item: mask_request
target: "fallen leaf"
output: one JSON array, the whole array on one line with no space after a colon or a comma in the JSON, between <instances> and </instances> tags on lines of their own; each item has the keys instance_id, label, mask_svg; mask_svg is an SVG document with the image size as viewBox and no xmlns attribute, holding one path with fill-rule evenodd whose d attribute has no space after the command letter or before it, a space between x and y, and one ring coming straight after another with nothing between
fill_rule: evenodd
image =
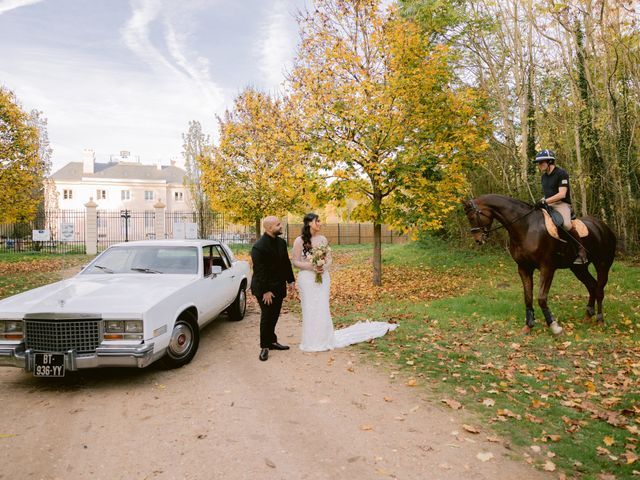
<instances>
[{"instance_id":1,"label":"fallen leaf","mask_svg":"<svg viewBox=\"0 0 640 480\"><path fill-rule=\"evenodd\" d=\"M268 467L272 468L276 468L276 464L267 458L265 458L265 463Z\"/></svg>"},{"instance_id":2,"label":"fallen leaf","mask_svg":"<svg viewBox=\"0 0 640 480\"><path fill-rule=\"evenodd\" d=\"M639 458L634 452L628 451L621 455L621 456L625 458L626 459L626 463L627 465L635 463Z\"/></svg>"},{"instance_id":3,"label":"fallen leaf","mask_svg":"<svg viewBox=\"0 0 640 480\"><path fill-rule=\"evenodd\" d=\"M393 402L393 398L391 397L385 396L384 399L385 402Z\"/></svg>"},{"instance_id":4,"label":"fallen leaf","mask_svg":"<svg viewBox=\"0 0 640 480\"><path fill-rule=\"evenodd\" d=\"M615 442L615 441L612 437L608 436L605 436L603 439L603 443L608 446L612 446Z\"/></svg>"},{"instance_id":5,"label":"fallen leaf","mask_svg":"<svg viewBox=\"0 0 640 480\"><path fill-rule=\"evenodd\" d=\"M471 425L465 424L462 425L462 426L466 431L471 433L476 434L480 433L480 430L476 427Z\"/></svg>"},{"instance_id":6,"label":"fallen leaf","mask_svg":"<svg viewBox=\"0 0 640 480\"><path fill-rule=\"evenodd\" d=\"M556 470L556 465L551 460L547 460L544 465L543 468L545 471L549 471L552 472Z\"/></svg>"},{"instance_id":7,"label":"fallen leaf","mask_svg":"<svg viewBox=\"0 0 640 480\"><path fill-rule=\"evenodd\" d=\"M483 405L487 407L493 407L495 404L495 400L490 398L485 398L482 402Z\"/></svg>"},{"instance_id":8,"label":"fallen leaf","mask_svg":"<svg viewBox=\"0 0 640 480\"><path fill-rule=\"evenodd\" d=\"M535 453L540 453L541 451L541 447L537 445L534 445L530 446L531 450Z\"/></svg>"},{"instance_id":9,"label":"fallen leaf","mask_svg":"<svg viewBox=\"0 0 640 480\"><path fill-rule=\"evenodd\" d=\"M451 399L443 399L440 401L444 403L448 406L453 409L460 409L462 408L462 404L459 402L455 400Z\"/></svg>"},{"instance_id":10,"label":"fallen leaf","mask_svg":"<svg viewBox=\"0 0 640 480\"><path fill-rule=\"evenodd\" d=\"M417 385L417 382L415 378L411 378L407 381L406 385L412 387L413 387Z\"/></svg>"},{"instance_id":11,"label":"fallen leaf","mask_svg":"<svg viewBox=\"0 0 640 480\"><path fill-rule=\"evenodd\" d=\"M374 428L370 425L364 424L359 426L362 431L372 431L373 429Z\"/></svg>"},{"instance_id":12,"label":"fallen leaf","mask_svg":"<svg viewBox=\"0 0 640 480\"><path fill-rule=\"evenodd\" d=\"M483 462L486 462L494 458L494 457L493 453L489 452L481 452L476 455L476 458Z\"/></svg>"},{"instance_id":13,"label":"fallen leaf","mask_svg":"<svg viewBox=\"0 0 640 480\"><path fill-rule=\"evenodd\" d=\"M498 437L494 436L490 436L492 437L487 437L486 440L493 443L500 443L501 440Z\"/></svg>"}]
</instances>

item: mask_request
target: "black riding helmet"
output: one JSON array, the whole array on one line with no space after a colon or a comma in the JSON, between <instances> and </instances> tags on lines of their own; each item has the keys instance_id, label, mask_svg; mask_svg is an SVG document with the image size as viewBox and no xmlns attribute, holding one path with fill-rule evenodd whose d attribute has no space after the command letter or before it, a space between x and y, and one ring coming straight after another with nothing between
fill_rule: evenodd
<instances>
[{"instance_id":1,"label":"black riding helmet","mask_svg":"<svg viewBox=\"0 0 640 480\"><path fill-rule=\"evenodd\" d=\"M553 151L544 149L546 150L543 150L538 153L533 161L535 163L539 163L544 161L550 164L554 164L556 159L555 154Z\"/></svg>"}]
</instances>

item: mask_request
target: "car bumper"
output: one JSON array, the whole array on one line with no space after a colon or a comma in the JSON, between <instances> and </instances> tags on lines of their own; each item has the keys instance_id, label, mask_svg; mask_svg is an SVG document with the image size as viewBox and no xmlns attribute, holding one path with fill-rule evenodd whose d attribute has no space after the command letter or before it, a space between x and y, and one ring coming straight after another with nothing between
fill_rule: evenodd
<instances>
[{"instance_id":1,"label":"car bumper","mask_svg":"<svg viewBox=\"0 0 640 480\"><path fill-rule=\"evenodd\" d=\"M102 367L135 367L142 368L147 366L157 358L154 354L154 343L131 346L120 346L98 347L93 354L78 354L72 350L64 353L65 370L72 371L82 369ZM0 346L0 366L9 366L22 368L28 371L34 371L35 352L31 350L25 350L23 345L16 346Z\"/></svg>"}]
</instances>

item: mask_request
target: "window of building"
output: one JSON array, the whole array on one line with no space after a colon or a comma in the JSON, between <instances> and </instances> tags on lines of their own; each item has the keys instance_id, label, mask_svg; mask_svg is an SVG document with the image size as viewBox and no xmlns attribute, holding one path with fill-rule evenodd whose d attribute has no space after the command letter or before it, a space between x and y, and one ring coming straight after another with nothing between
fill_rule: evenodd
<instances>
[{"instance_id":1,"label":"window of building","mask_svg":"<svg viewBox=\"0 0 640 480\"><path fill-rule=\"evenodd\" d=\"M73 197L73 191L69 189L64 189L63 192L63 199L72 199Z\"/></svg>"},{"instance_id":2,"label":"window of building","mask_svg":"<svg viewBox=\"0 0 640 480\"><path fill-rule=\"evenodd\" d=\"M99 200L105 200L106 198L106 190L102 190L98 189L97 191L96 189L96 199Z\"/></svg>"},{"instance_id":3,"label":"window of building","mask_svg":"<svg viewBox=\"0 0 640 480\"><path fill-rule=\"evenodd\" d=\"M152 191L145 191L144 194L145 201L152 201L154 198L154 192Z\"/></svg>"},{"instance_id":4,"label":"window of building","mask_svg":"<svg viewBox=\"0 0 640 480\"><path fill-rule=\"evenodd\" d=\"M174 192L174 200L177 201L183 201L183 192Z\"/></svg>"},{"instance_id":5,"label":"window of building","mask_svg":"<svg viewBox=\"0 0 640 480\"><path fill-rule=\"evenodd\" d=\"M121 193L121 200L130 200L131 198L130 191L128 190L122 190Z\"/></svg>"}]
</instances>

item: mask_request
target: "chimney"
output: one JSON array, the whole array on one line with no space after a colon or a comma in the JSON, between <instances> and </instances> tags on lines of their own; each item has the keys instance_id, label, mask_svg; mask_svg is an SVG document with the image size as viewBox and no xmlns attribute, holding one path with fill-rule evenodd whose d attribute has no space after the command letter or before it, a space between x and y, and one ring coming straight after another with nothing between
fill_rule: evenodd
<instances>
[{"instance_id":1,"label":"chimney","mask_svg":"<svg viewBox=\"0 0 640 480\"><path fill-rule=\"evenodd\" d=\"M95 153L93 149L87 148L83 150L83 174L91 174L95 173L94 169L95 165Z\"/></svg>"}]
</instances>

